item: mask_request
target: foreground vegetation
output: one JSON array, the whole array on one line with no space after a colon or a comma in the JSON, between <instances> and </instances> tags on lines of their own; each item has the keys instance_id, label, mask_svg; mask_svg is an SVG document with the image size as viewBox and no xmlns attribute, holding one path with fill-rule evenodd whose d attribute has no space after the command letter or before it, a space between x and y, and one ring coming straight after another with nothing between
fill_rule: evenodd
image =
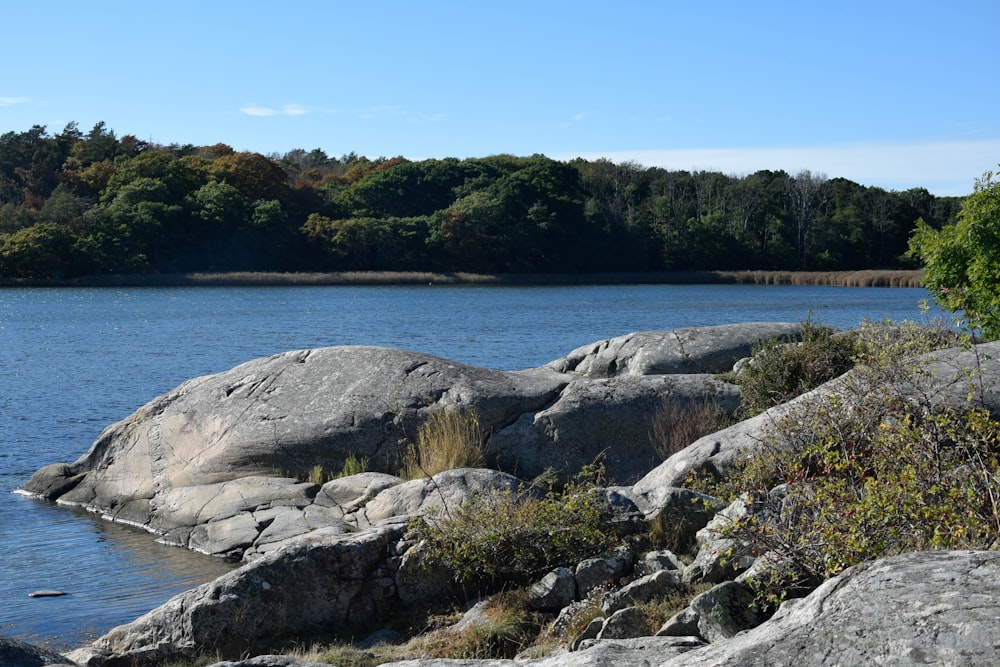
<instances>
[{"instance_id":1,"label":"foreground vegetation","mask_svg":"<svg viewBox=\"0 0 1000 667\"><path fill-rule=\"evenodd\" d=\"M851 270L915 266L905 255L908 239L919 218L936 230L955 218L961 198L933 196L924 189L889 191L808 172L759 171L745 176L666 170L604 160L559 162L540 155L410 161L400 157L371 159L353 154L333 158L319 149L268 156L235 151L229 146L154 145L98 124L85 134L72 123L55 135L40 126L0 135L0 277L45 279L100 275L248 272L461 271L488 274L645 272L705 270Z\"/></svg>"}]
</instances>

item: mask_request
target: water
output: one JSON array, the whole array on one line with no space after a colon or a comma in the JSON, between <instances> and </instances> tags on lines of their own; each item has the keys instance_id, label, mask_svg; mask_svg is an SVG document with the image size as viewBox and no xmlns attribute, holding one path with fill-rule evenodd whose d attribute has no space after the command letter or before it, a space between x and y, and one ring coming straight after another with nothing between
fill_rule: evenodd
<instances>
[{"instance_id":1,"label":"water","mask_svg":"<svg viewBox=\"0 0 1000 667\"><path fill-rule=\"evenodd\" d=\"M0 289L0 546L0 633L65 648L77 646L114 626L132 620L177 593L221 574L232 566L215 559L156 544L150 534L106 523L91 515L9 493L45 464L74 460L86 451L103 427L128 415L142 404L194 376L222 371L250 359L292 349L349 344L384 345L432 353L461 362L502 369L520 369L544 364L583 344L631 332L750 321L814 321L844 327L856 326L862 318L922 319L918 303L927 297L925 290L783 286L597 286L507 287L411 286L405 287L140 288L134 289ZM53 588L71 593L59 598L28 598L28 592Z\"/></svg>"}]
</instances>

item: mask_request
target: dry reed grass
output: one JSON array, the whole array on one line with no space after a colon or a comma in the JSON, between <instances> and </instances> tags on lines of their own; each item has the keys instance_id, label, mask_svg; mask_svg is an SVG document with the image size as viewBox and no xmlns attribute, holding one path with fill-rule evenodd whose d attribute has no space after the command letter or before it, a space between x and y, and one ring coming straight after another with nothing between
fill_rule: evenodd
<instances>
[{"instance_id":1,"label":"dry reed grass","mask_svg":"<svg viewBox=\"0 0 1000 667\"><path fill-rule=\"evenodd\" d=\"M106 287L201 286L209 287L264 286L354 286L377 285L535 285L646 284L748 284L771 285L820 285L858 287L921 287L923 270L800 271L704 271L670 272L548 274L484 274L460 272L419 272L363 271L331 273L277 273L253 272L92 276L63 281L15 279L0 279L0 286L73 286Z\"/></svg>"},{"instance_id":2,"label":"dry reed grass","mask_svg":"<svg viewBox=\"0 0 1000 667\"><path fill-rule=\"evenodd\" d=\"M855 287L922 287L923 270L858 270L856 271L819 271L809 272L775 271L714 272L723 283L770 285L809 285Z\"/></svg>"}]
</instances>

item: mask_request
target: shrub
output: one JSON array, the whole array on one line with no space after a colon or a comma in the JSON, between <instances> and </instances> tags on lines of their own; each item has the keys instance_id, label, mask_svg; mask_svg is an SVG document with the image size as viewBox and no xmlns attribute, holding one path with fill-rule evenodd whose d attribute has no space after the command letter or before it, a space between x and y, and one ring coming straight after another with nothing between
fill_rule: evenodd
<instances>
[{"instance_id":1,"label":"shrub","mask_svg":"<svg viewBox=\"0 0 1000 667\"><path fill-rule=\"evenodd\" d=\"M774 406L783 403L843 374L854 366L857 349L855 340L851 335L838 334L833 328L823 325L817 325L806 321L801 342L793 343L780 339L773 339L762 343L754 348L752 359L742 372L738 380L741 388L741 409L747 417L761 413Z\"/></svg>"},{"instance_id":2,"label":"shrub","mask_svg":"<svg viewBox=\"0 0 1000 667\"><path fill-rule=\"evenodd\" d=\"M477 415L473 412L462 412L456 409L447 409L430 414L417 433L416 442L410 445L405 456L400 476L406 480L428 477L447 470L465 467L481 467L484 463L484 438Z\"/></svg>"},{"instance_id":3,"label":"shrub","mask_svg":"<svg viewBox=\"0 0 1000 667\"><path fill-rule=\"evenodd\" d=\"M821 581L856 563L914 550L946 548L990 548L1000 537L1000 423L972 403L960 409L934 407L920 368L905 360L905 355L924 346L935 347L948 339L910 329L867 328L862 331L864 365L843 378L839 392L805 403L801 409L779 421L765 440L763 452L748 459L738 473L722 483L728 498L745 497L751 511L728 527L730 536L792 563L803 578Z\"/></svg>"},{"instance_id":4,"label":"shrub","mask_svg":"<svg viewBox=\"0 0 1000 667\"><path fill-rule=\"evenodd\" d=\"M680 400L668 395L664 399L654 415L649 433L650 441L659 457L665 460L675 453L683 449L701 437L717 431L731 424L731 418L716 402L707 397L699 400L690 401Z\"/></svg>"},{"instance_id":5,"label":"shrub","mask_svg":"<svg viewBox=\"0 0 1000 667\"><path fill-rule=\"evenodd\" d=\"M612 545L615 536L603 520L597 485L602 478L597 471L588 468L559 491L551 487L542 497L530 489L517 493L497 491L474 496L458 507L444 509L426 519L415 519L410 526L410 538L424 541L423 553L427 566L443 566L454 574L456 581L493 588L507 584L526 584L557 566L569 565L604 551Z\"/></svg>"}]
</instances>

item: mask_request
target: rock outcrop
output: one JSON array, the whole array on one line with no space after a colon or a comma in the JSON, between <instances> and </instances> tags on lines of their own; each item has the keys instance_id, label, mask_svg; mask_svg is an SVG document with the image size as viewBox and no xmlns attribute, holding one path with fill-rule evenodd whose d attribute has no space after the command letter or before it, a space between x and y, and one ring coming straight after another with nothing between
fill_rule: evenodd
<instances>
[{"instance_id":1,"label":"rock outcrop","mask_svg":"<svg viewBox=\"0 0 1000 667\"><path fill-rule=\"evenodd\" d=\"M190 655L205 649L233 653L262 649L267 641L340 625L360 627L397 607L451 592L450 582L417 569L417 550L404 539L407 520L486 489L516 489L533 476L552 469L567 476L601 456L612 481L626 485L608 489L608 508L616 521L644 522L669 512L700 528L718 507L686 490L628 486L659 460L650 439L650 423L665 398L677 401L712 400L729 410L737 407L738 389L712 375L730 369L758 340L799 334L801 326L769 323L632 335L598 343L544 367L519 371L499 371L468 366L420 353L372 347L344 347L290 352L252 361L223 373L190 380L106 429L85 455L73 464L55 464L38 471L23 489L31 494L97 511L105 518L140 526L160 535L163 542L246 561L243 568L183 594L72 655L80 664L101 665L120 659L140 664ZM501 470L458 470L407 483L387 473L368 473L321 484L300 481L315 467L336 471L351 457L366 458L378 469L392 470L429 413L450 408L474 410L483 429L491 435L487 462Z\"/></svg>"},{"instance_id":2,"label":"rock outcrop","mask_svg":"<svg viewBox=\"0 0 1000 667\"><path fill-rule=\"evenodd\" d=\"M794 340L802 335L803 325L790 323L742 323L709 327L686 328L673 331L638 332L598 342L578 348L563 358L549 363L548 367L563 373L574 373L585 377L600 378L629 376L719 373L731 370L735 361L750 356L754 345L763 339L782 338ZM766 335L761 335L766 328Z\"/></svg>"},{"instance_id":3,"label":"rock outcrop","mask_svg":"<svg viewBox=\"0 0 1000 667\"><path fill-rule=\"evenodd\" d=\"M719 636L709 645L693 637L646 637L639 639L594 639L585 641L578 651L535 660L413 660L388 664L396 667L552 667L656 665L660 667L769 667L775 665L897 665L936 664L982 666L995 664L1000 635L1000 552L939 551L912 553L855 566L826 582L806 598L786 602L771 619L755 628L732 636Z\"/></svg>"},{"instance_id":4,"label":"rock outcrop","mask_svg":"<svg viewBox=\"0 0 1000 667\"><path fill-rule=\"evenodd\" d=\"M726 370L758 340L798 334L800 325L761 323L637 334L600 343L548 366L524 371L500 371L474 367L415 352L371 347L340 347L295 351L255 360L219 374L194 379L153 400L122 421L108 427L85 455L73 464L53 464L38 471L22 490L61 503L83 506L111 520L137 525L162 536L162 541L215 555L257 557L315 529L339 534L374 523L362 509L392 476L373 478L374 487L355 494L352 489L299 482L316 468L338 471L349 457L367 458L373 469L394 470L428 414L448 408L474 411L489 439L488 464L526 480L550 470L569 476L600 457L611 480L629 484L661 461L650 438L650 423L665 398L679 402L711 400L729 411L738 405L738 388L707 373ZM597 378L598 357L627 372ZM339 494L348 500L330 500Z\"/></svg>"}]
</instances>

